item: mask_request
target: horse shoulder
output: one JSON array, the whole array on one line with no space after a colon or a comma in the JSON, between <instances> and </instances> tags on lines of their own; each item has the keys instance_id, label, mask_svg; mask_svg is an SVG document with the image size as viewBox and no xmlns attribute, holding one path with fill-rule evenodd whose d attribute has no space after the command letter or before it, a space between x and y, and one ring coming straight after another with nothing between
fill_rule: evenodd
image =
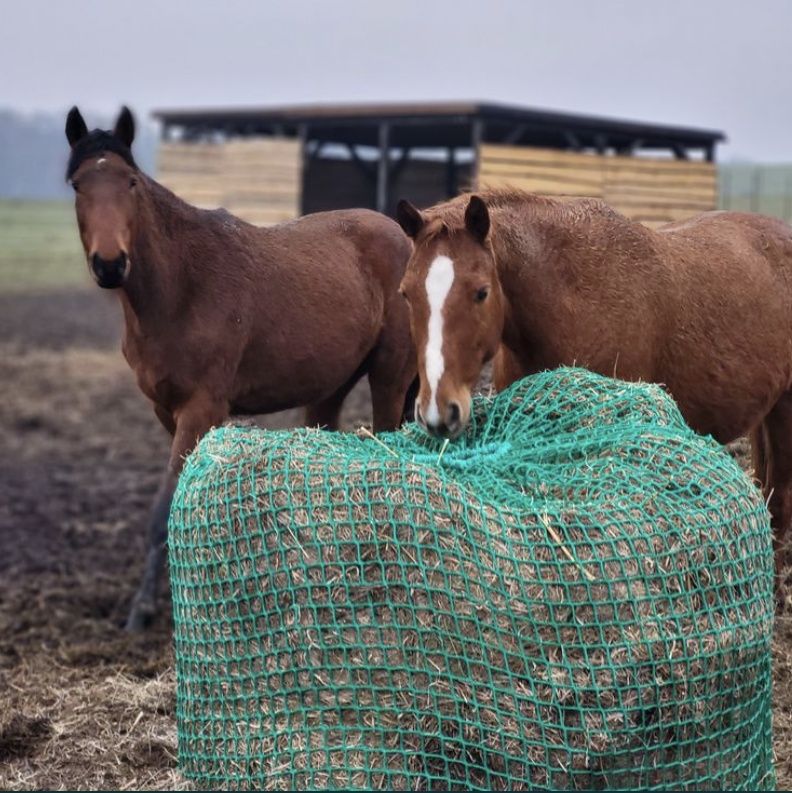
<instances>
[{"instance_id":1,"label":"horse shoulder","mask_svg":"<svg viewBox=\"0 0 792 793\"><path fill-rule=\"evenodd\" d=\"M300 245L290 247L301 257L300 268L311 282L309 287L319 291L323 286L343 292L376 308L377 313L381 312L388 299L396 293L412 249L411 243L396 222L379 213L363 209L353 209L319 213L309 216L282 230L281 245L288 242L288 237L299 238Z\"/></svg>"},{"instance_id":2,"label":"horse shoulder","mask_svg":"<svg viewBox=\"0 0 792 793\"><path fill-rule=\"evenodd\" d=\"M191 303L190 310L170 314L167 319L159 318L153 321L126 322L122 340L122 352L136 378L140 390L155 403L168 410L173 410L188 399L199 388L211 387L220 392L241 357L245 344L245 329L242 324L242 297L233 306L225 301L225 306L220 311L215 290L211 300L203 293L204 299Z\"/></svg>"},{"instance_id":3,"label":"horse shoulder","mask_svg":"<svg viewBox=\"0 0 792 793\"><path fill-rule=\"evenodd\" d=\"M342 222L345 233L350 234L358 254L358 265L375 275L379 282L389 291L401 280L412 249L410 241L395 221L379 213L368 210L349 210L347 223Z\"/></svg>"}]
</instances>

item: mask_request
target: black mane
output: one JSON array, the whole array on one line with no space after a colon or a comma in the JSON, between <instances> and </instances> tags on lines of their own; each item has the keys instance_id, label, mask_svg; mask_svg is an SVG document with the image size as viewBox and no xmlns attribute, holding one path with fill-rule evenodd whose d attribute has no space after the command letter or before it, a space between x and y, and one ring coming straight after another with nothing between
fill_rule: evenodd
<instances>
[{"instance_id":1,"label":"black mane","mask_svg":"<svg viewBox=\"0 0 792 793\"><path fill-rule=\"evenodd\" d=\"M104 153L111 152L117 154L129 165L136 170L139 170L130 149L111 133L103 130L95 129L80 139L72 149L67 168L66 179L69 180L80 165L87 159Z\"/></svg>"}]
</instances>

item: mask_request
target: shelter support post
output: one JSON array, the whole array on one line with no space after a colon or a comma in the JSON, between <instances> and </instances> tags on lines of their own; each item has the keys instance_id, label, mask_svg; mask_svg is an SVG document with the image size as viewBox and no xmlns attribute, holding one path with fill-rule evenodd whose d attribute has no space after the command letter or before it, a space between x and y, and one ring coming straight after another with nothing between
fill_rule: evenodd
<instances>
[{"instance_id":1,"label":"shelter support post","mask_svg":"<svg viewBox=\"0 0 792 793\"><path fill-rule=\"evenodd\" d=\"M446 197L453 198L458 192L458 185L456 161L456 151L454 147L449 147L447 152L446 173Z\"/></svg>"},{"instance_id":2,"label":"shelter support post","mask_svg":"<svg viewBox=\"0 0 792 793\"><path fill-rule=\"evenodd\" d=\"M377 173L376 196L376 208L378 212L386 213L388 201L389 157L390 146L389 148L390 125L384 121L379 124L379 156Z\"/></svg>"},{"instance_id":3,"label":"shelter support post","mask_svg":"<svg viewBox=\"0 0 792 793\"><path fill-rule=\"evenodd\" d=\"M471 176L471 182L470 186L473 191L480 188L479 179L481 152L480 148L484 138L484 122L477 118L472 121L471 128L471 146L474 156L474 161Z\"/></svg>"}]
</instances>

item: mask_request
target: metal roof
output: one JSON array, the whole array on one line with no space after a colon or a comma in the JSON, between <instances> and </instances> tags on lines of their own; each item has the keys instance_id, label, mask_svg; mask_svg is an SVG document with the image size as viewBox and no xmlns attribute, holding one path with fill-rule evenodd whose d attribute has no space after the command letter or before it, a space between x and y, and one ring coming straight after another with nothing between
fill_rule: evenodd
<instances>
[{"instance_id":1,"label":"metal roof","mask_svg":"<svg viewBox=\"0 0 792 793\"><path fill-rule=\"evenodd\" d=\"M390 146L426 147L470 146L472 125L479 121L482 140L558 148L612 148L624 150L667 148L682 157L689 148L702 149L711 155L715 145L726 138L721 131L592 116L487 102L453 102L378 103L374 104L325 104L270 107L252 107L157 110L152 114L168 128L178 127L192 135L216 132L235 135L274 133L296 136L302 128L312 137L354 145L378 145L378 127L384 123L390 126Z\"/></svg>"}]
</instances>

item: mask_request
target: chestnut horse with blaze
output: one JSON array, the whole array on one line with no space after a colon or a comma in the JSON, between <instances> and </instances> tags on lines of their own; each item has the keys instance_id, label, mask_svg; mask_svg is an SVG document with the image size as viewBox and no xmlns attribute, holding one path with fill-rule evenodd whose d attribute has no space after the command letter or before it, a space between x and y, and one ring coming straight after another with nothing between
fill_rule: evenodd
<instances>
[{"instance_id":1,"label":"chestnut horse with blaze","mask_svg":"<svg viewBox=\"0 0 792 793\"><path fill-rule=\"evenodd\" d=\"M208 211L190 206L138 169L131 154L135 122L124 107L113 131L88 130L76 107L69 112L65 130L71 149L67 176L76 193L76 214L90 272L100 287L115 289L126 321L122 350L161 423L173 437L170 458L151 516L148 554L143 578L126 625L139 630L154 615L158 584L165 555L169 506L184 458L204 433L234 413L266 413L307 404L307 423L336 429L342 401L358 380L367 373L372 390L374 431L396 428L401 423L407 391L415 376L415 357L410 336L408 311L397 291L411 247L396 223L372 211L358 210L320 213L269 228L253 227L222 210Z\"/></svg>"},{"instance_id":2,"label":"chestnut horse with blaze","mask_svg":"<svg viewBox=\"0 0 792 793\"><path fill-rule=\"evenodd\" d=\"M498 390L524 375L563 365L579 365L608 376L661 383L668 389L691 427L724 443L750 433L756 473L766 492L772 517L777 569L781 561L780 547L792 516L792 228L778 220L751 214L713 212L652 230L626 218L598 200L557 200L513 190L491 190L442 203L421 213L407 202L399 202L398 220L415 245L401 288L410 306L413 338L417 348L420 385L415 417L430 433L453 438L463 431L470 417L471 391L485 362L494 357L493 383Z\"/></svg>"}]
</instances>

